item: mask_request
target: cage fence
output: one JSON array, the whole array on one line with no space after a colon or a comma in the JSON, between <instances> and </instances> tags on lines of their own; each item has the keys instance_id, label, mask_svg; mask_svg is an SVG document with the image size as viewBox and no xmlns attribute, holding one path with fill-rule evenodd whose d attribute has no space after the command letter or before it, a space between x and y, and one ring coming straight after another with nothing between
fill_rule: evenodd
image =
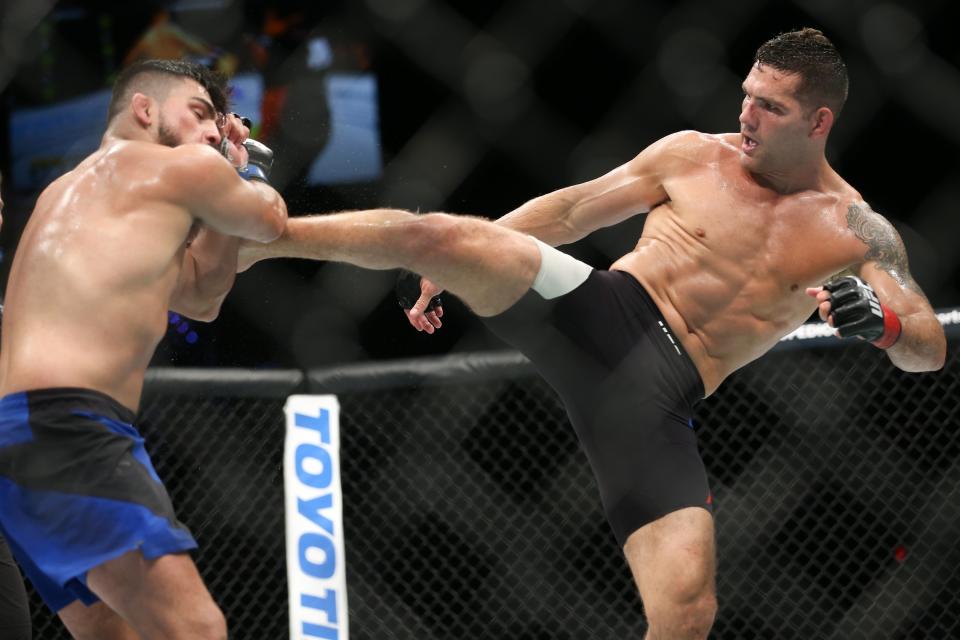
<instances>
[{"instance_id":1,"label":"cage fence","mask_svg":"<svg viewBox=\"0 0 960 640\"><path fill-rule=\"evenodd\" d=\"M229 621L232 637L275 640L288 637L283 498L283 403L291 393L336 393L341 405L341 462L351 633L356 640L564 639L641 637L645 621L630 575L600 510L594 482L558 399L520 355L508 352L463 355L318 371L154 370L140 415L140 427L181 517L199 539L198 567ZM716 502L720 610L711 638L793 638L880 639L945 638L960 636L960 549L956 544L960 531L960 359L954 334L943 371L910 375L894 368L880 351L861 345L779 349L733 375L718 393L698 405L696 425ZM69 637L31 593L36 637L50 640Z\"/></svg>"}]
</instances>

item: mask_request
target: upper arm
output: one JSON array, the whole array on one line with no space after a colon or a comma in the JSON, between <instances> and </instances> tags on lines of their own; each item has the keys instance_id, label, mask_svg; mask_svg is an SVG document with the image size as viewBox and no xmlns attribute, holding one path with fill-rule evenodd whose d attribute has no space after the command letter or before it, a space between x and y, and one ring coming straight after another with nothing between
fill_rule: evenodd
<instances>
[{"instance_id":1,"label":"upper arm","mask_svg":"<svg viewBox=\"0 0 960 640\"><path fill-rule=\"evenodd\" d=\"M206 145L183 145L174 149L174 158L164 167L163 177L172 199L182 205L194 216L213 229L222 233L264 242L275 239L282 232L286 217L286 207L279 195L272 189L259 186L240 178L233 167L217 151Z\"/></svg>"},{"instance_id":2,"label":"upper arm","mask_svg":"<svg viewBox=\"0 0 960 640\"><path fill-rule=\"evenodd\" d=\"M657 205L669 199L669 195L664 185L664 176L668 175L675 166L683 151L694 140L702 140L701 134L686 131L673 134L659 140L646 148L633 159L599 178L570 188L570 196L573 200L567 223L585 235L597 229L618 223L636 214L648 212Z\"/></svg>"},{"instance_id":3,"label":"upper arm","mask_svg":"<svg viewBox=\"0 0 960 640\"><path fill-rule=\"evenodd\" d=\"M866 247L862 263L853 268L854 272L873 287L882 302L899 315L927 312L933 312L924 294L910 273L906 250L901 238L892 224L864 203L853 203L847 208L847 226Z\"/></svg>"}]
</instances>

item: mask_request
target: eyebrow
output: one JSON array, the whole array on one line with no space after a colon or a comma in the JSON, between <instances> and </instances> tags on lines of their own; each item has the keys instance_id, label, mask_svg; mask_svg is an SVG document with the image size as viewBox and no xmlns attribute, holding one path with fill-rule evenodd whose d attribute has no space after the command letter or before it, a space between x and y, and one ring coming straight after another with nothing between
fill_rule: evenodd
<instances>
[{"instance_id":1,"label":"eyebrow","mask_svg":"<svg viewBox=\"0 0 960 640\"><path fill-rule=\"evenodd\" d=\"M215 108L212 103L200 97L195 96L190 99L204 105L208 117L212 119L216 119L217 112Z\"/></svg>"},{"instance_id":2,"label":"eyebrow","mask_svg":"<svg viewBox=\"0 0 960 640\"><path fill-rule=\"evenodd\" d=\"M786 105L776 100L758 95L753 96L771 105L782 109L786 110ZM746 87L745 83L741 83L741 88L744 94L749 94Z\"/></svg>"}]
</instances>

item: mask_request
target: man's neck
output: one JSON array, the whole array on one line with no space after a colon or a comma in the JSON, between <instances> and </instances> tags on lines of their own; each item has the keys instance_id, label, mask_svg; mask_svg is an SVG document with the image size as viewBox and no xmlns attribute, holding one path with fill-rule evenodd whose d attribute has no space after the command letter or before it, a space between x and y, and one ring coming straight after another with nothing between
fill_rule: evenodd
<instances>
[{"instance_id":1,"label":"man's neck","mask_svg":"<svg viewBox=\"0 0 960 640\"><path fill-rule=\"evenodd\" d=\"M787 195L807 190L822 191L830 173L830 168L825 158L821 156L820 158L811 162L797 162L792 168L761 173L750 173L751 177L760 185L782 195Z\"/></svg>"},{"instance_id":2,"label":"man's neck","mask_svg":"<svg viewBox=\"0 0 960 640\"><path fill-rule=\"evenodd\" d=\"M130 127L120 123L116 123L108 127L101 140L101 148L108 146L119 141L152 141L149 132L141 128Z\"/></svg>"}]
</instances>

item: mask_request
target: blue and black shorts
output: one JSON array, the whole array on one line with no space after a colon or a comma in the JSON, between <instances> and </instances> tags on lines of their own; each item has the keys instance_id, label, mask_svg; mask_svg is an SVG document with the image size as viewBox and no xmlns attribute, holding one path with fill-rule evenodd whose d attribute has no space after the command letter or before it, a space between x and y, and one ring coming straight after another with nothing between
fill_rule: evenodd
<instances>
[{"instance_id":1,"label":"blue and black shorts","mask_svg":"<svg viewBox=\"0 0 960 640\"><path fill-rule=\"evenodd\" d=\"M87 571L132 550L139 550L147 560L196 548L196 542L187 528L175 518L172 503L145 450L142 437L133 426L134 413L102 393L85 389L55 388L9 394L0 400L0 528L20 566L49 607L56 612L78 599L88 606L99 599L86 586Z\"/></svg>"}]
</instances>

